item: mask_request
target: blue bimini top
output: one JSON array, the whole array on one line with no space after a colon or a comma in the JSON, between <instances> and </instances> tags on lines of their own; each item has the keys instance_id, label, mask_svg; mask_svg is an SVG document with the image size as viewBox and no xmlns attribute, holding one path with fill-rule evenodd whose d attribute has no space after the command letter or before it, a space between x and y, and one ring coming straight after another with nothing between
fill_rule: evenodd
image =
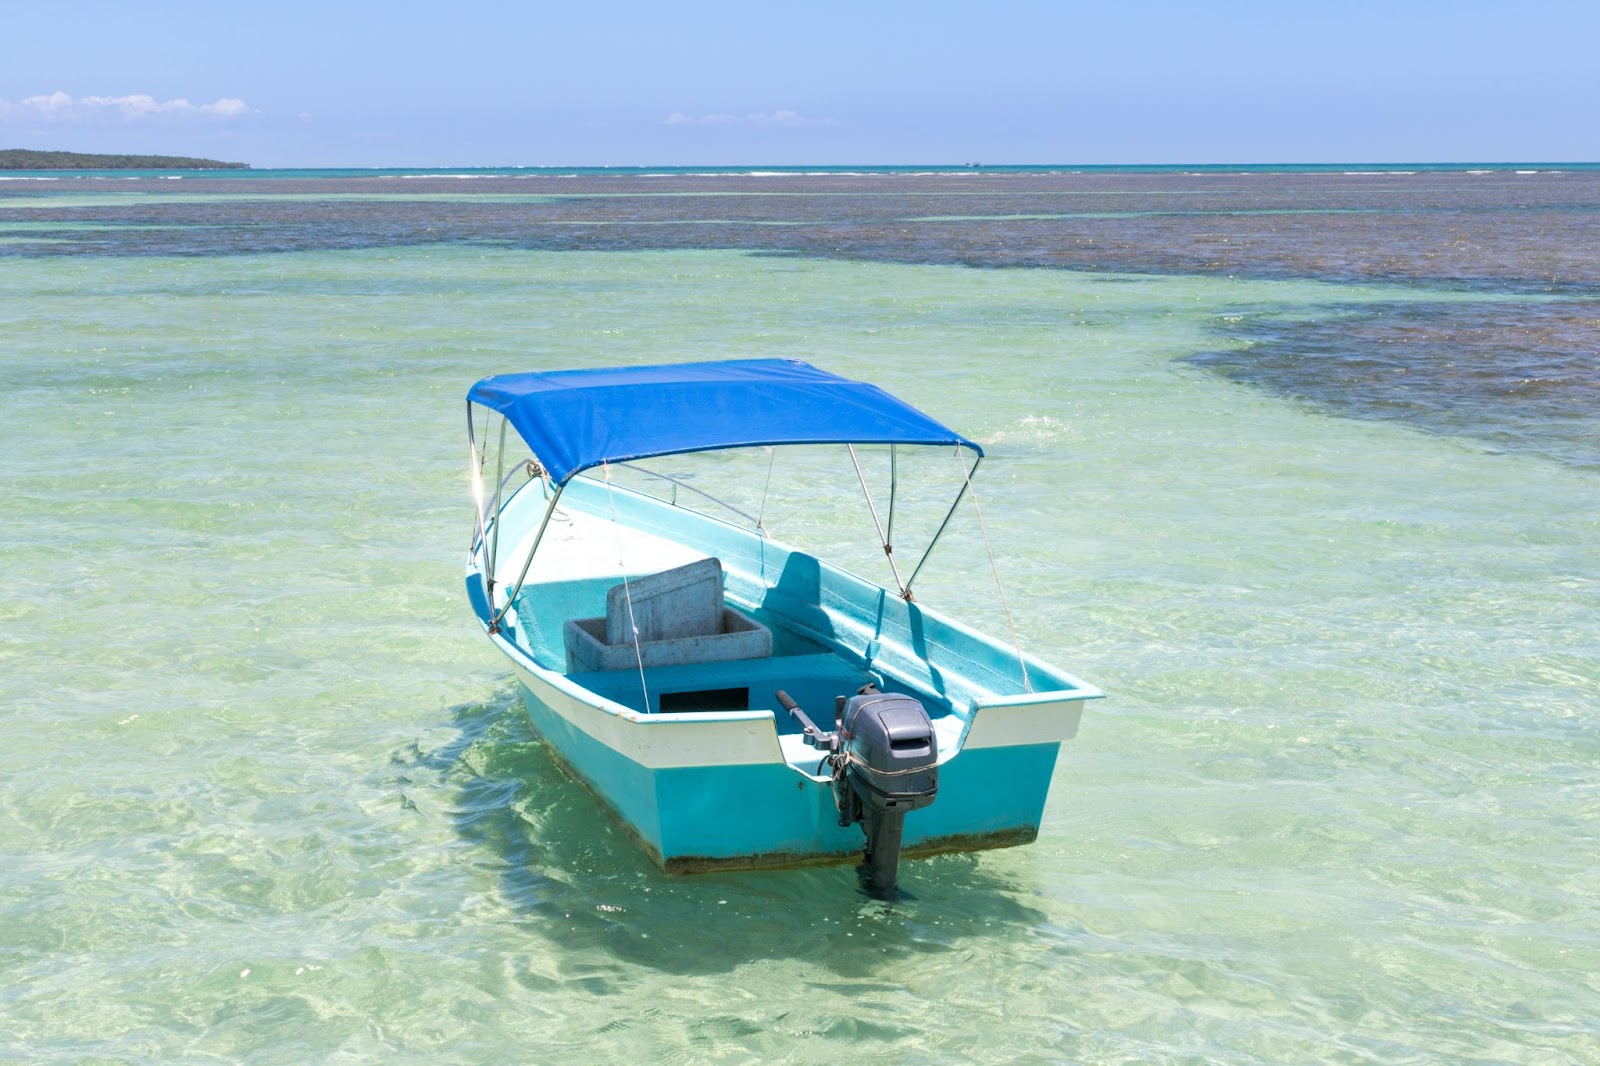
<instances>
[{"instance_id":1,"label":"blue bimini top","mask_svg":"<svg viewBox=\"0 0 1600 1066\"><path fill-rule=\"evenodd\" d=\"M979 446L875 386L837 376L798 360L759 359L494 375L477 382L468 393L469 404L479 404L505 415L556 483L564 484L576 473L598 465L663 455L751 446L828 443L958 445L983 455Z\"/></svg>"}]
</instances>

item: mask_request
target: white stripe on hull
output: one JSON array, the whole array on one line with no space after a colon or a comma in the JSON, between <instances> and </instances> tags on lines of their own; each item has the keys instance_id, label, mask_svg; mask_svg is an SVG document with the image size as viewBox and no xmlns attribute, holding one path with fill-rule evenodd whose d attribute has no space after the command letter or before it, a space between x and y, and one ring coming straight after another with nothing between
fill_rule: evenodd
<instances>
[{"instance_id":1,"label":"white stripe on hull","mask_svg":"<svg viewBox=\"0 0 1600 1066\"><path fill-rule=\"evenodd\" d=\"M661 715L644 713L595 697L583 698L584 689L542 669L532 668L497 639L521 682L545 705L575 728L636 763L652 770L685 767L785 763L772 711ZM1006 702L976 707L973 721L960 742L960 750L1056 743L1072 738L1078 730L1083 700L1044 700L1040 702Z\"/></svg>"},{"instance_id":2,"label":"white stripe on hull","mask_svg":"<svg viewBox=\"0 0 1600 1066\"><path fill-rule=\"evenodd\" d=\"M513 658L512 664L519 679L539 701L577 729L625 757L651 770L686 767L784 763L772 713L756 711L741 716L692 714L672 715L645 714L605 701L586 701L565 690L586 691L574 685L559 687L548 680L552 675L532 670Z\"/></svg>"},{"instance_id":3,"label":"white stripe on hull","mask_svg":"<svg viewBox=\"0 0 1600 1066\"><path fill-rule=\"evenodd\" d=\"M1037 702L1011 702L975 706L973 721L962 744L963 749L1003 747L1065 741L1075 737L1082 715L1083 699L1041 699Z\"/></svg>"}]
</instances>

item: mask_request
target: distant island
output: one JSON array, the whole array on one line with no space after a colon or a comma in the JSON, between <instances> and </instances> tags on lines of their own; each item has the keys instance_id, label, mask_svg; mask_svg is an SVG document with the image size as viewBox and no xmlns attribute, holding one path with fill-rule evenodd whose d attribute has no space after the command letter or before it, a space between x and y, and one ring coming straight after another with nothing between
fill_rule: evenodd
<instances>
[{"instance_id":1,"label":"distant island","mask_svg":"<svg viewBox=\"0 0 1600 1066\"><path fill-rule=\"evenodd\" d=\"M188 157L152 155L125 155L5 149L0 151L0 170L65 169L92 169L115 170L140 169L248 169L249 164Z\"/></svg>"}]
</instances>

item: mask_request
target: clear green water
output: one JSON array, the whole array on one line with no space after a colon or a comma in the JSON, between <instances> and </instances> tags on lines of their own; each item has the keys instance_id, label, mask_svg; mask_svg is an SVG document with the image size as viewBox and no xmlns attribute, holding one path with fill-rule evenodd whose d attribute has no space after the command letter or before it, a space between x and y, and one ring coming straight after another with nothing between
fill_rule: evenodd
<instances>
[{"instance_id":1,"label":"clear green water","mask_svg":"<svg viewBox=\"0 0 1600 1066\"><path fill-rule=\"evenodd\" d=\"M594 254L439 247L230 257L0 259L0 723L0 1057L34 1061L436 1061L1309 1062L1600 1062L1600 732L1600 474L1394 423L1346 419L1217 377L1181 360L1224 344L1230 315L1315 316L1321 307L1418 295L1330 284L813 261L691 251ZM1026 646L1108 691L1063 755L1040 840L1032 847L904 864L906 899L891 906L858 896L848 868L668 879L648 865L530 736L504 665L475 629L458 584L470 526L462 396L479 375L525 367L788 354L886 385L989 447L979 488ZM940 554L926 601L991 629L1004 626L972 535Z\"/></svg>"}]
</instances>

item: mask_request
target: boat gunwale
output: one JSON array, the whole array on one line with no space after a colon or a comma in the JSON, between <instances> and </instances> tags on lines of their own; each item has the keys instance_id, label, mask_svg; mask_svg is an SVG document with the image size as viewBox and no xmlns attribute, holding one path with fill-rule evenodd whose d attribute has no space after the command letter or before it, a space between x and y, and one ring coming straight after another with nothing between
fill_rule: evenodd
<instances>
[{"instance_id":1,"label":"boat gunwale","mask_svg":"<svg viewBox=\"0 0 1600 1066\"><path fill-rule=\"evenodd\" d=\"M580 473L551 491L542 480L527 481L503 501L501 515L536 484L552 514L570 489L577 489L572 511L653 536L662 535L616 518L597 514L582 505L584 491L604 492L713 524L735 534L761 541L764 550L777 550L809 560L818 567L881 596L894 596L885 586L771 536L763 530L750 530L716 515L661 498L629 486L616 485ZM1024 707L1038 704L1105 698L1101 690L1027 651L1002 645L998 639L919 601L906 601L906 608L967 641L1004 652L1008 660L1021 661L1029 678L1050 678L1067 686L973 695L963 706L949 700L950 712L968 720L982 707ZM532 649L518 641L502 640L497 642L543 676L560 679L557 689L587 694L582 701L628 720L680 720L687 724L773 718L776 723L775 709L736 711L677 712L667 716L630 708L571 681L569 674L540 663ZM836 638L783 615L780 624L848 661L856 656L843 652ZM893 669L889 662L873 662L870 667L914 691L921 689L916 680ZM466 574L485 576L484 541L475 543ZM748 612L772 612L760 605L730 594L727 599ZM501 636L490 619L478 612L479 621L491 637ZM525 592L556 582L528 581ZM537 539L528 549L535 555L541 545ZM763 585L769 593L777 586Z\"/></svg>"}]
</instances>

